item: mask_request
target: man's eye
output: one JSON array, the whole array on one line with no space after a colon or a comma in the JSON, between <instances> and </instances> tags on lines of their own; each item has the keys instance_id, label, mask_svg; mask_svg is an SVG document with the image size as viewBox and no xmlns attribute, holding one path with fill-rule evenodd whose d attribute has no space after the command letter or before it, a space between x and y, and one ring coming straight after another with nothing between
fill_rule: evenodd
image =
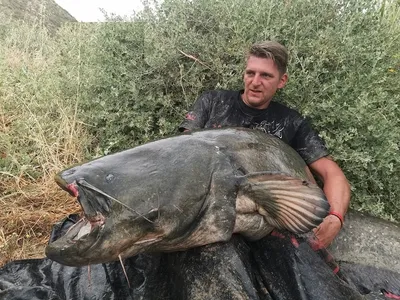
<instances>
[{"instance_id":1,"label":"man's eye","mask_svg":"<svg viewBox=\"0 0 400 300\"><path fill-rule=\"evenodd\" d=\"M246 71L246 75L254 75L254 72L252 71Z\"/></svg>"}]
</instances>

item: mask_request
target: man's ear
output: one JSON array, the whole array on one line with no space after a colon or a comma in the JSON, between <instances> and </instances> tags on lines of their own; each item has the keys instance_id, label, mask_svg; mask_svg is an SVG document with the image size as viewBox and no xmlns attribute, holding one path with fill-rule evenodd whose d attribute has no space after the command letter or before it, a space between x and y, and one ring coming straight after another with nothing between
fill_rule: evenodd
<instances>
[{"instance_id":1,"label":"man's ear","mask_svg":"<svg viewBox=\"0 0 400 300\"><path fill-rule=\"evenodd\" d=\"M278 85L279 90L280 89L284 87L285 87L286 84L288 79L288 75L289 74L285 73L281 76L280 81Z\"/></svg>"}]
</instances>

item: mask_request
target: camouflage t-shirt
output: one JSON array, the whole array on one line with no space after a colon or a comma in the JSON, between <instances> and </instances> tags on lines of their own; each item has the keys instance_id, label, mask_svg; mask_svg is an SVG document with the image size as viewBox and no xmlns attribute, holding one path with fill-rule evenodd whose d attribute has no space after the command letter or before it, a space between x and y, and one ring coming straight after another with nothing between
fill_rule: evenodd
<instances>
[{"instance_id":1,"label":"camouflage t-shirt","mask_svg":"<svg viewBox=\"0 0 400 300\"><path fill-rule=\"evenodd\" d=\"M311 127L305 118L296 111L274 101L272 101L266 109L256 109L248 106L242 101L241 97L242 91L213 90L203 93L197 100L194 105L192 110L188 112L184 121L179 127L180 131L204 128L237 127L241 127L257 129L276 136L288 144L298 152L308 165L320 158L329 155L324 142Z\"/></svg>"}]
</instances>

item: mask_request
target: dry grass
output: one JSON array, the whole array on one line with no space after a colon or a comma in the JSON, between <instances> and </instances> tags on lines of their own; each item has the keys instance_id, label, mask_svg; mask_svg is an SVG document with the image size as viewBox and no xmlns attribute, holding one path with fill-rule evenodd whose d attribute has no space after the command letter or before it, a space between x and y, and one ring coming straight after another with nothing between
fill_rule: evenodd
<instances>
[{"instance_id":1,"label":"dry grass","mask_svg":"<svg viewBox=\"0 0 400 300\"><path fill-rule=\"evenodd\" d=\"M15 51L15 55L8 55L6 69L9 74L15 75L24 65L37 72L37 78L42 78L42 82L37 85L42 88L31 91L36 86L30 86L30 78L23 82L24 88L19 90L15 88L12 82L6 82L0 90L0 154L0 266L13 260L43 257L45 247L48 241L53 224L66 216L79 210L77 201L67 193L57 186L53 179L54 174L65 167L82 161L85 155L86 134L81 123L76 120L76 106L66 106L65 103L75 103L69 98L65 99L58 96L48 95L49 91L57 91L57 85L52 85L53 79L44 66L48 66L48 62L39 57L38 59L27 59L26 53Z\"/></svg>"},{"instance_id":2,"label":"dry grass","mask_svg":"<svg viewBox=\"0 0 400 300\"><path fill-rule=\"evenodd\" d=\"M0 220L0 266L12 260L44 257L44 248L47 244L51 229L54 223L71 213L79 211L79 207L76 200L58 187L54 182L49 180L33 182L19 178L14 178L0 182L0 203L1 207Z\"/></svg>"},{"instance_id":3,"label":"dry grass","mask_svg":"<svg viewBox=\"0 0 400 300\"><path fill-rule=\"evenodd\" d=\"M54 223L79 210L77 201L57 186L53 179L54 174L66 167L83 161L87 154L86 147L89 143L85 127L77 118L77 108L81 97L79 88L81 67L80 48L68 49L75 60L66 68L59 63L62 57L59 44L47 34L47 30L38 26L20 23L6 23L0 46L0 73L6 75L1 78L0 91L0 266L13 260L43 257L46 245Z\"/></svg>"}]
</instances>

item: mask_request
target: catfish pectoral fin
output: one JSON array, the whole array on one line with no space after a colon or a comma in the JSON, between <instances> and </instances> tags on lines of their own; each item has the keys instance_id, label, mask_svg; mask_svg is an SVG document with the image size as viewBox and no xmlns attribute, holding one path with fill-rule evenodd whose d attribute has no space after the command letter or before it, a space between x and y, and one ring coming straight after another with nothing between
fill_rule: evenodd
<instances>
[{"instance_id":1,"label":"catfish pectoral fin","mask_svg":"<svg viewBox=\"0 0 400 300\"><path fill-rule=\"evenodd\" d=\"M263 173L256 173L247 175L245 181L239 191L257 204L258 211L265 219L270 224L281 229L285 229L295 233L303 233L309 231L320 224L329 211L330 206L322 190L314 183L282 173L274 173L267 172Z\"/></svg>"}]
</instances>

